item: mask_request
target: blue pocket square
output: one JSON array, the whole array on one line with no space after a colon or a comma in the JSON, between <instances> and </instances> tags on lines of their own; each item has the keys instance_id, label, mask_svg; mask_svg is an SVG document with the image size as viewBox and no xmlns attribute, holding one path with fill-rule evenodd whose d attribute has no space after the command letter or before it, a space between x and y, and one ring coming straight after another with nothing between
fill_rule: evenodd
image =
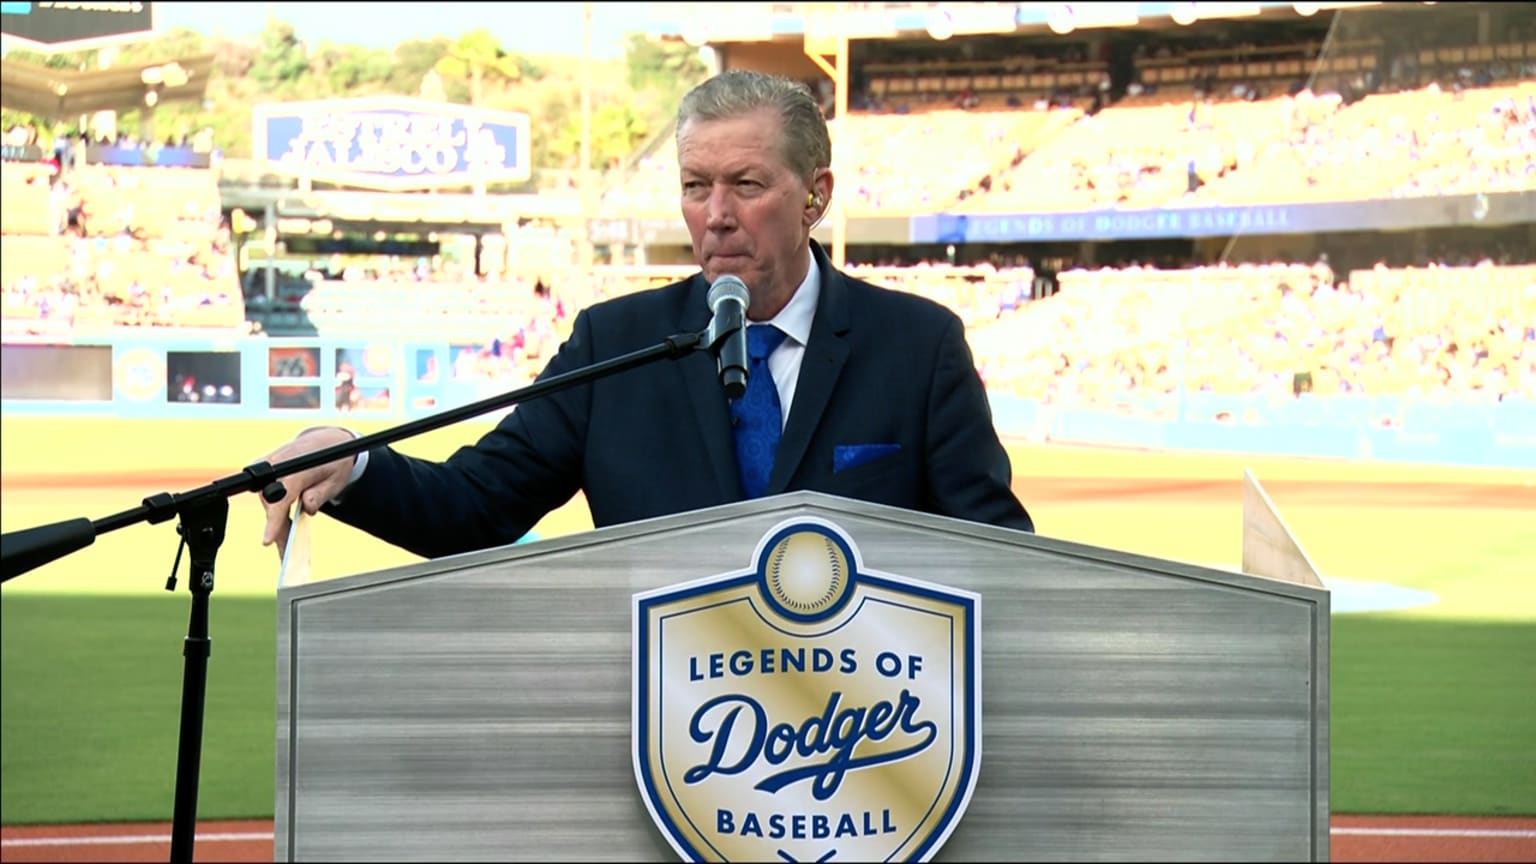
<instances>
[{"instance_id":1,"label":"blue pocket square","mask_svg":"<svg viewBox=\"0 0 1536 864\"><path fill-rule=\"evenodd\" d=\"M834 451L834 473L858 467L899 451L901 445L894 443L881 444L837 445Z\"/></svg>"}]
</instances>

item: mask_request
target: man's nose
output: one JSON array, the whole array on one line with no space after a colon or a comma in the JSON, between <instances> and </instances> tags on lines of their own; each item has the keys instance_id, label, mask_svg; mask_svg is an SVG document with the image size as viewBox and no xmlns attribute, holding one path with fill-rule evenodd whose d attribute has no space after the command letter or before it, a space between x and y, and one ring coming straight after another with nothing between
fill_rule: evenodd
<instances>
[{"instance_id":1,"label":"man's nose","mask_svg":"<svg viewBox=\"0 0 1536 864\"><path fill-rule=\"evenodd\" d=\"M735 222L734 204L728 187L718 186L712 190L707 203L707 227L716 230L726 229L734 226Z\"/></svg>"}]
</instances>

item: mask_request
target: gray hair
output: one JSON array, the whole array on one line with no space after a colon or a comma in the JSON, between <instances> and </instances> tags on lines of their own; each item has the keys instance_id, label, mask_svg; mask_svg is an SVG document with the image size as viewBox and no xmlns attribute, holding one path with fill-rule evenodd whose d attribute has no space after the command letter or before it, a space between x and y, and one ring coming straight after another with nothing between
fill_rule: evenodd
<instances>
[{"instance_id":1,"label":"gray hair","mask_svg":"<svg viewBox=\"0 0 1536 864\"><path fill-rule=\"evenodd\" d=\"M685 95L679 106L676 133L679 144L686 127L691 121L710 121L734 118L762 109L772 109L781 120L781 143L785 165L809 183L818 168L831 168L831 140L826 121L814 96L806 85L788 78L746 70L731 70L712 77L698 85Z\"/></svg>"}]
</instances>

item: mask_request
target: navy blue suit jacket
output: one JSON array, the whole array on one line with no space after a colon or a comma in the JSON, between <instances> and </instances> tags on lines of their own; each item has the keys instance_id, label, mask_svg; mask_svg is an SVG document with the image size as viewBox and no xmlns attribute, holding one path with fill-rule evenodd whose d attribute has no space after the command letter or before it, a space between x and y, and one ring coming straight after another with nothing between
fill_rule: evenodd
<instances>
[{"instance_id":1,"label":"navy blue suit jacket","mask_svg":"<svg viewBox=\"0 0 1536 864\"><path fill-rule=\"evenodd\" d=\"M364 475L326 513L426 558L509 544L520 538L550 511L584 490L594 525L598 527L742 501L728 404L710 351L697 351L679 360L662 360L517 406L475 445L461 448L441 464L416 459L383 447L371 451ZM788 419L766 494L805 489L1023 530L1034 530L1030 517L1010 488L1010 463L992 424L989 405L957 315L937 302L859 281L833 269L821 247L812 245L822 277L821 295ZM540 376L563 373L658 344L672 334L699 332L709 326L708 284L701 273L677 283L595 304L577 314L571 334Z\"/></svg>"}]
</instances>

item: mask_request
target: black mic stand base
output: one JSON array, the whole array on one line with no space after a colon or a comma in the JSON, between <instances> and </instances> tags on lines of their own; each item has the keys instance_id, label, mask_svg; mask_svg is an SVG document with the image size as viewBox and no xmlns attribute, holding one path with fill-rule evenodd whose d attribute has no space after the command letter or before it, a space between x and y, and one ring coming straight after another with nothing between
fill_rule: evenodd
<instances>
[{"instance_id":1,"label":"black mic stand base","mask_svg":"<svg viewBox=\"0 0 1536 864\"><path fill-rule=\"evenodd\" d=\"M172 862L192 862L196 828L208 658L210 654L208 600L214 586L215 557L225 535L229 503L227 497L216 497L185 507L178 529L189 550L190 572L189 586L192 597L188 631L184 644L184 671L170 858ZM166 589L173 590L175 576L173 572Z\"/></svg>"}]
</instances>

